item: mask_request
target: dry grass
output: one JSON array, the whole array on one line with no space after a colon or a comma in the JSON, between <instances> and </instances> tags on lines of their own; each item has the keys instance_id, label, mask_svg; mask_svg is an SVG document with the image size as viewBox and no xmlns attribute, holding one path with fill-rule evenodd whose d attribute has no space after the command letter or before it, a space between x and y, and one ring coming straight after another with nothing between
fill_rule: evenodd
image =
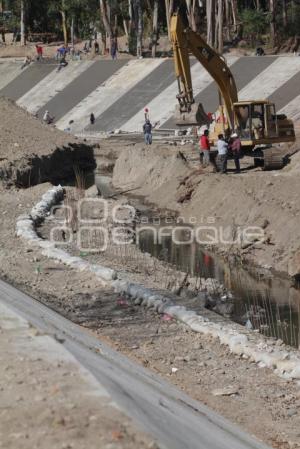
<instances>
[{"instance_id":1,"label":"dry grass","mask_svg":"<svg viewBox=\"0 0 300 449\"><path fill-rule=\"evenodd\" d=\"M85 176L79 169L78 167L74 167L75 180L75 184L76 188L67 190L64 202L65 210L65 221L66 227L71 228L73 233L78 231L79 224L78 219L78 205L79 201L85 197L85 187L86 183Z\"/></svg>"}]
</instances>

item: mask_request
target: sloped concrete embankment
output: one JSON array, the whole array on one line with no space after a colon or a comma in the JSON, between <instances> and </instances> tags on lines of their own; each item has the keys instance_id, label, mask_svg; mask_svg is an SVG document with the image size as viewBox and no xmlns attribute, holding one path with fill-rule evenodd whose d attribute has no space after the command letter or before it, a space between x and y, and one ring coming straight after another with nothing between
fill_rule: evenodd
<instances>
[{"instance_id":1,"label":"sloped concrete embankment","mask_svg":"<svg viewBox=\"0 0 300 449\"><path fill-rule=\"evenodd\" d=\"M100 60L75 62L70 60L69 66L58 73L56 66L50 62L46 64L33 63L22 71L17 63L15 68L10 61L0 62L0 96L9 97L31 113L37 113L40 118L47 108L55 118L57 127L62 130L69 127L72 133L88 136L121 130L127 132L141 132L144 119L144 108L149 107L151 120L157 123L157 127L165 129L175 128L174 112L178 88L172 59L166 58L135 60L123 58L116 61ZM236 81L240 100L259 100L268 98L275 102L277 111L281 114L285 114L296 122L300 121L299 101L300 59L292 56L243 57L226 53L226 59ZM215 111L218 106L217 87L212 78L199 63L192 59L191 66L194 93L197 102L202 102L205 111ZM89 116L93 111L97 121L91 128L89 125Z\"/></svg>"}]
</instances>

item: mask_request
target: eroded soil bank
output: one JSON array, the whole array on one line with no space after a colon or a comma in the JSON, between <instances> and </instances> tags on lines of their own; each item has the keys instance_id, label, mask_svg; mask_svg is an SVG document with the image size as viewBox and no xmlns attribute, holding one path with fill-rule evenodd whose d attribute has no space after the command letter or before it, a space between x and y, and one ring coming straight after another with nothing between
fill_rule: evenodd
<instances>
[{"instance_id":1,"label":"eroded soil bank","mask_svg":"<svg viewBox=\"0 0 300 449\"><path fill-rule=\"evenodd\" d=\"M299 197L300 185L299 171L300 167L300 157L299 153L292 156L290 164L282 170L266 172L253 168L250 161L239 176L230 172L226 175L200 170L196 150L190 145L180 148L160 143L148 148L140 145L124 149L116 163L113 178L114 186L120 190L135 189L135 194L143 196L146 202L151 203L160 208L176 211L184 223L192 223L195 228L200 229L202 242L213 243L207 246L224 254L235 254L257 265L297 278L300 273L300 201ZM243 241L236 244L238 235L253 227L261 229L262 238L245 245ZM195 154L193 163L182 158L182 153ZM229 162L229 167L233 168L233 163Z\"/></svg>"},{"instance_id":2,"label":"eroded soil bank","mask_svg":"<svg viewBox=\"0 0 300 449\"><path fill-rule=\"evenodd\" d=\"M22 187L29 187L41 183L49 181L57 184L66 180L74 178L74 169L79 168L86 171L93 170L95 165L93 146L59 131L52 126L45 125L15 105L12 101L0 98L0 179L4 185L9 186L14 185Z\"/></svg>"}]
</instances>

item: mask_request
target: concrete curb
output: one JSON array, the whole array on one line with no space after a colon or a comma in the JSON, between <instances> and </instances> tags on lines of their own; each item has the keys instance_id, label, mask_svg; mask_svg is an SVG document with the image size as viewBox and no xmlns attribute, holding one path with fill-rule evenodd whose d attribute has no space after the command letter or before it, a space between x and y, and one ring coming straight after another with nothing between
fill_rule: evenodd
<instances>
[{"instance_id":1,"label":"concrete curb","mask_svg":"<svg viewBox=\"0 0 300 449\"><path fill-rule=\"evenodd\" d=\"M136 305L141 305L148 308L152 308L160 314L166 314L190 327L194 332L201 333L219 339L220 343L229 347L232 353L248 359L258 364L259 367L266 367L272 369L279 376L286 379L300 379L300 356L299 351L289 348L282 348L270 345L262 335L258 335L241 327L240 331L228 322L220 324L212 321L183 306L174 305L168 296L163 295L141 285L124 280L118 278L117 272L109 268L91 264L78 257L71 256L65 251L55 248L54 243L40 239L35 230L36 225L45 219L53 206L63 199L63 188L59 186L50 190L43 196L41 201L34 207L29 215L24 215L18 218L16 226L18 236L41 248L44 256L58 260L71 267L80 271L88 270L93 273L102 281L107 281L116 292L130 296Z\"/></svg>"},{"instance_id":2,"label":"concrete curb","mask_svg":"<svg viewBox=\"0 0 300 449\"><path fill-rule=\"evenodd\" d=\"M117 274L114 270L98 265L93 265L79 257L72 257L66 252L55 247L55 244L49 241L41 239L36 232L36 225L44 221L49 214L52 207L62 200L64 196L64 192L63 187L59 186L51 189L43 195L42 200L33 207L29 215L20 216L17 220L16 227L16 235L26 240L31 244L40 247L42 250L42 254L48 258L57 260L70 267L82 271L89 271L93 273L102 281L111 281L117 279Z\"/></svg>"}]
</instances>

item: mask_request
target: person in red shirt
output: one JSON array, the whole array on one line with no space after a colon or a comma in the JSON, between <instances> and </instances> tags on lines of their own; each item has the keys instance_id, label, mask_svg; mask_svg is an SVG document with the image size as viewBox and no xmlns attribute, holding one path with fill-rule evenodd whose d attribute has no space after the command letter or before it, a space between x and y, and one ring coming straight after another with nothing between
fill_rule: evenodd
<instances>
[{"instance_id":1,"label":"person in red shirt","mask_svg":"<svg viewBox=\"0 0 300 449\"><path fill-rule=\"evenodd\" d=\"M205 130L203 135L201 136L200 141L200 161L202 162L203 166L205 166L209 165L210 161L210 148L209 135L209 131L207 130Z\"/></svg>"},{"instance_id":2,"label":"person in red shirt","mask_svg":"<svg viewBox=\"0 0 300 449\"><path fill-rule=\"evenodd\" d=\"M207 118L209 123L212 123L213 119L213 114L210 112L207 113Z\"/></svg>"},{"instance_id":3,"label":"person in red shirt","mask_svg":"<svg viewBox=\"0 0 300 449\"><path fill-rule=\"evenodd\" d=\"M43 47L39 45L36 45L37 58L38 60L42 60L43 58Z\"/></svg>"}]
</instances>

